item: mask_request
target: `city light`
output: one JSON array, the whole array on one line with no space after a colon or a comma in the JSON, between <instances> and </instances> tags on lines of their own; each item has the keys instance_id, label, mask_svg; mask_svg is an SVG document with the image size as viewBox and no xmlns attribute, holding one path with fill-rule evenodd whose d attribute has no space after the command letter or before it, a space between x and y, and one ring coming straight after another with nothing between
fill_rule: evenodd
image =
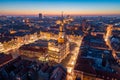
<instances>
[{"instance_id":1,"label":"city light","mask_svg":"<svg viewBox=\"0 0 120 80\"><path fill-rule=\"evenodd\" d=\"M74 61L73 62L72 60L71 65L74 65Z\"/></svg>"},{"instance_id":2,"label":"city light","mask_svg":"<svg viewBox=\"0 0 120 80\"><path fill-rule=\"evenodd\" d=\"M99 1L91 0L35 0L31 1L15 0L11 1L7 0L3 0L5 1L0 1L0 80L119 80L120 78L120 7L120 1L114 0L97 0Z\"/></svg>"},{"instance_id":3,"label":"city light","mask_svg":"<svg viewBox=\"0 0 120 80\"><path fill-rule=\"evenodd\" d=\"M67 70L68 73L71 73L72 72L72 68L68 67Z\"/></svg>"}]
</instances>

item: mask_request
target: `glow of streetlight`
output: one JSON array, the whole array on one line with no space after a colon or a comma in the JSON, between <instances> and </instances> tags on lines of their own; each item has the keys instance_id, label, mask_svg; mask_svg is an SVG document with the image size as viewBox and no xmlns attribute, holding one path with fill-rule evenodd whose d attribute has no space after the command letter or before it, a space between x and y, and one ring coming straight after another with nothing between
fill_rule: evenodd
<instances>
[{"instance_id":1,"label":"glow of streetlight","mask_svg":"<svg viewBox=\"0 0 120 80\"><path fill-rule=\"evenodd\" d=\"M73 72L72 71L72 68L69 67L67 71L69 73Z\"/></svg>"},{"instance_id":2,"label":"glow of streetlight","mask_svg":"<svg viewBox=\"0 0 120 80\"><path fill-rule=\"evenodd\" d=\"M71 65L74 65L74 61L73 62L72 60Z\"/></svg>"}]
</instances>

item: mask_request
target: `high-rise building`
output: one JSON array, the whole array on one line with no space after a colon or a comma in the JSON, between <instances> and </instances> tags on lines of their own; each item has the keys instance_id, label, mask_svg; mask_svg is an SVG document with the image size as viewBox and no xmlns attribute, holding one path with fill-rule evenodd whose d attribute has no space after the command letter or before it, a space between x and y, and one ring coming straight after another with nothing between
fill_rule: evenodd
<instances>
[{"instance_id":1,"label":"high-rise building","mask_svg":"<svg viewBox=\"0 0 120 80\"><path fill-rule=\"evenodd\" d=\"M42 13L39 13L39 19L42 19Z\"/></svg>"}]
</instances>

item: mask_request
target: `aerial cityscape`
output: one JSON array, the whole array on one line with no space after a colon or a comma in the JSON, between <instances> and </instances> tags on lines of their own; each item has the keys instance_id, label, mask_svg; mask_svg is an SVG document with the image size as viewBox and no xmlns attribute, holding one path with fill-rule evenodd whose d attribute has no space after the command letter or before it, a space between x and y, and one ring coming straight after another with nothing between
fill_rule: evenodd
<instances>
[{"instance_id":1,"label":"aerial cityscape","mask_svg":"<svg viewBox=\"0 0 120 80\"><path fill-rule=\"evenodd\" d=\"M120 0L1 0L0 3L0 80L120 80Z\"/></svg>"}]
</instances>

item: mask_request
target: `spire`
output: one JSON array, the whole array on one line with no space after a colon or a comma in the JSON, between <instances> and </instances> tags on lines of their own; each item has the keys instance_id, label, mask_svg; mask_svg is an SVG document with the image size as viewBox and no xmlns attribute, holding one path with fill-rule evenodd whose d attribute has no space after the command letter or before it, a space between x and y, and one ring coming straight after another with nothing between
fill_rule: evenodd
<instances>
[{"instance_id":1,"label":"spire","mask_svg":"<svg viewBox=\"0 0 120 80\"><path fill-rule=\"evenodd\" d=\"M63 14L63 10L61 15L62 21L63 24L63 18L64 18Z\"/></svg>"},{"instance_id":2,"label":"spire","mask_svg":"<svg viewBox=\"0 0 120 80\"><path fill-rule=\"evenodd\" d=\"M65 41L65 35L64 26L64 22L63 11L62 12L61 17L61 21L59 29L60 29L59 34L58 43L64 43Z\"/></svg>"},{"instance_id":3,"label":"spire","mask_svg":"<svg viewBox=\"0 0 120 80\"><path fill-rule=\"evenodd\" d=\"M63 10L62 12L62 19L63 17Z\"/></svg>"}]
</instances>

